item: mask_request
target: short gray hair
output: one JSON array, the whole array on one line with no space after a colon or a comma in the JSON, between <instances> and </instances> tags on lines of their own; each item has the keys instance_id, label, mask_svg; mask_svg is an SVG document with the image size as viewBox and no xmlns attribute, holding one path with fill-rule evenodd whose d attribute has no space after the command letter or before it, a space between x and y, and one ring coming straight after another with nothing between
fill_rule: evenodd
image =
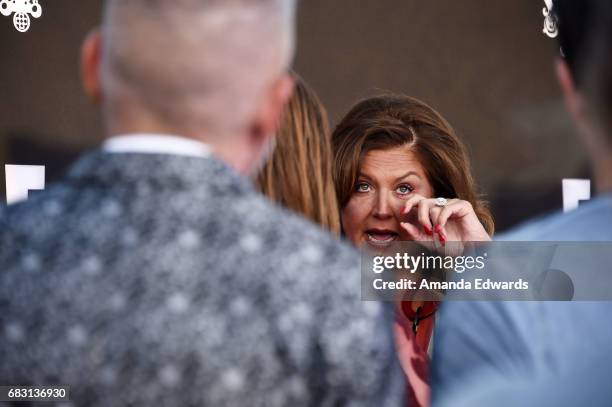
<instances>
[{"instance_id":1,"label":"short gray hair","mask_svg":"<svg viewBox=\"0 0 612 407\"><path fill-rule=\"evenodd\" d=\"M245 124L256 105L256 101L266 86L288 69L294 53L294 29L295 0L107 0L102 29L102 85L106 98L106 108L109 115L123 115L135 106L174 126L224 133Z\"/></svg>"}]
</instances>

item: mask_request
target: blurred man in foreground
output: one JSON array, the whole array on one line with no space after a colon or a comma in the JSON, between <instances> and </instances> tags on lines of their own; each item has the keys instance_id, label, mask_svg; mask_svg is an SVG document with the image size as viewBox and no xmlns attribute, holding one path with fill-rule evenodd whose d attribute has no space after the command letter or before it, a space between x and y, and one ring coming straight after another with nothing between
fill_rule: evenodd
<instances>
[{"instance_id":1,"label":"blurred man in foreground","mask_svg":"<svg viewBox=\"0 0 612 407\"><path fill-rule=\"evenodd\" d=\"M450 302L443 309L436 338L434 360L434 406L479 406L608 405L612 397L607 370L612 363L609 348L612 335L610 320L612 305L608 302ZM503 240L520 241L612 241L612 4L605 0L555 0L552 11L558 23L559 40L563 57L556 62L556 71L568 111L579 128L592 161L598 197L566 215L557 214L528 224L504 236Z\"/></svg>"},{"instance_id":2,"label":"blurred man in foreground","mask_svg":"<svg viewBox=\"0 0 612 407\"><path fill-rule=\"evenodd\" d=\"M194 406L379 405L399 400L396 390L401 388L386 311L380 304L360 301L359 255L309 223L270 204L253 189L246 177L257 171L269 151L279 115L293 88L287 72L292 57L295 3L289 0L108 0L101 29L88 37L82 51L82 76L87 93L102 106L108 137L101 149L80 159L64 180L26 203L0 210L0 385L69 385L74 405L101 406L143 405Z\"/></svg>"}]
</instances>

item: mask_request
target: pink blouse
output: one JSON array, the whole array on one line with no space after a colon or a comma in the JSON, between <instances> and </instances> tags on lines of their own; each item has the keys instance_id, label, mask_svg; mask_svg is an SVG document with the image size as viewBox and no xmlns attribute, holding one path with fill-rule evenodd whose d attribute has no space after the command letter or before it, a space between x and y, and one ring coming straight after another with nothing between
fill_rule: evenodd
<instances>
[{"instance_id":1,"label":"pink blouse","mask_svg":"<svg viewBox=\"0 0 612 407\"><path fill-rule=\"evenodd\" d=\"M424 302L418 311L413 310L413 302L402 301L396 309L393 329L398 357L406 378L408 406L427 407L430 402L429 373L429 358L427 353L433 330L435 315L438 306L438 302ZM415 320L416 318L416 336L414 332Z\"/></svg>"}]
</instances>

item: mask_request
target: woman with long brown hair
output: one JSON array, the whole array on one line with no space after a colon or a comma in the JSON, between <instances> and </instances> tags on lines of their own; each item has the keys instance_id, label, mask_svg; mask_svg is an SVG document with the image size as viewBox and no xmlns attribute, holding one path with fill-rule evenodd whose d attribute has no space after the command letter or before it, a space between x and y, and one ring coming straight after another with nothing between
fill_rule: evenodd
<instances>
[{"instance_id":1,"label":"woman with long brown hair","mask_svg":"<svg viewBox=\"0 0 612 407\"><path fill-rule=\"evenodd\" d=\"M276 202L299 213L335 234L339 234L340 226L336 194L331 173L332 159L329 124L326 111L316 94L297 74L293 73L295 84L295 90L284 112L276 139L276 145L274 151L257 178L257 183L264 195Z\"/></svg>"},{"instance_id":2,"label":"woman with long brown hair","mask_svg":"<svg viewBox=\"0 0 612 407\"><path fill-rule=\"evenodd\" d=\"M395 241L443 242L450 241L487 241L494 232L493 219L484 201L478 197L465 146L448 122L436 111L419 100L404 96L382 96L364 100L353 107L336 128L332 137L334 156L333 172L341 213L342 230L347 239L359 247L385 248ZM397 308L394 330L399 358L408 381L410 406L424 406L429 403L428 368L427 350L430 343L437 302L401 302Z\"/></svg>"}]
</instances>

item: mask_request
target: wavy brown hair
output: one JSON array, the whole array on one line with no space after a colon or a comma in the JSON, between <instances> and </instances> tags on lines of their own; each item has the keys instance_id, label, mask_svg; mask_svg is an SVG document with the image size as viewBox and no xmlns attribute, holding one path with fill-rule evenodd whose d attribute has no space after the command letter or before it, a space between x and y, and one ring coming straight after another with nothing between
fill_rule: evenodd
<instances>
[{"instance_id":1,"label":"wavy brown hair","mask_svg":"<svg viewBox=\"0 0 612 407\"><path fill-rule=\"evenodd\" d=\"M262 192L270 199L301 214L336 234L340 233L340 224L337 200L332 177L332 155L329 124L326 111L315 92L297 75L293 74L296 85L293 95L290 99L282 116L281 123L276 139L276 147L271 157L261 171L256 181Z\"/></svg>"},{"instance_id":2,"label":"wavy brown hair","mask_svg":"<svg viewBox=\"0 0 612 407\"><path fill-rule=\"evenodd\" d=\"M490 235L494 234L494 222L486 202L478 196L466 147L449 123L436 111L426 104L414 98L397 95L386 95L367 99L355 105L338 125L332 136L332 143L334 154L333 170L334 180L340 208L347 204L354 190L361 161L370 150L380 150L409 145L423 167L436 196L461 199L471 203L477 216Z\"/></svg>"}]
</instances>

